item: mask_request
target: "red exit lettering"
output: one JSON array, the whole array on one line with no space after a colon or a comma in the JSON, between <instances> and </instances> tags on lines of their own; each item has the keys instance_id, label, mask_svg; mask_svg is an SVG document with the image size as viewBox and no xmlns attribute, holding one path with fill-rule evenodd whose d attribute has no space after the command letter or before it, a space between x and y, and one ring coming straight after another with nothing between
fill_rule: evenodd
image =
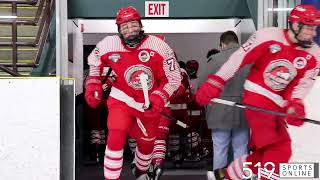
<instances>
[{"instance_id":1,"label":"red exit lettering","mask_svg":"<svg viewBox=\"0 0 320 180\"><path fill-rule=\"evenodd\" d=\"M157 3L157 4L150 3L148 6L148 11L149 9L148 14L151 15L164 15L165 13L165 8L166 4L161 4Z\"/></svg>"}]
</instances>

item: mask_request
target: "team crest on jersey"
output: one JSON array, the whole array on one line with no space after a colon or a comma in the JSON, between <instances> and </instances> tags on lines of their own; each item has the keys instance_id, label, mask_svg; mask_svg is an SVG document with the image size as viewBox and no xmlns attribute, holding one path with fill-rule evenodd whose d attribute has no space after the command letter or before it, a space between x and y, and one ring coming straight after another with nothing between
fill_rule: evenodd
<instances>
[{"instance_id":1,"label":"team crest on jersey","mask_svg":"<svg viewBox=\"0 0 320 180\"><path fill-rule=\"evenodd\" d=\"M306 66L307 62L307 60L303 57L298 57L294 59L293 63L295 68L300 69L304 68Z\"/></svg>"},{"instance_id":2,"label":"team crest on jersey","mask_svg":"<svg viewBox=\"0 0 320 180\"><path fill-rule=\"evenodd\" d=\"M151 70L149 67L141 65L135 65L130 67L129 67L125 72L124 76L128 85L133 88L137 90L142 90L142 86L140 81L139 76L143 73L147 74L148 77L147 82L148 87L149 91L153 86L153 80L154 78Z\"/></svg>"},{"instance_id":3,"label":"team crest on jersey","mask_svg":"<svg viewBox=\"0 0 320 180\"><path fill-rule=\"evenodd\" d=\"M263 74L264 78L264 82L272 89L276 91L280 91L284 89L292 80L297 74L297 72L295 68L293 66L291 62L285 59L277 59L279 60L272 61L266 68Z\"/></svg>"},{"instance_id":4,"label":"team crest on jersey","mask_svg":"<svg viewBox=\"0 0 320 180\"><path fill-rule=\"evenodd\" d=\"M272 54L274 54L280 51L281 51L281 49L280 45L276 44L273 44L269 46L269 49Z\"/></svg>"},{"instance_id":5,"label":"team crest on jersey","mask_svg":"<svg viewBox=\"0 0 320 180\"><path fill-rule=\"evenodd\" d=\"M140 51L138 56L140 61L145 62L146 62L150 60L150 55L148 51L144 50Z\"/></svg>"},{"instance_id":6,"label":"team crest on jersey","mask_svg":"<svg viewBox=\"0 0 320 180\"><path fill-rule=\"evenodd\" d=\"M108 58L110 60L114 62L116 62L121 58L120 54L114 53L115 54L111 54Z\"/></svg>"}]
</instances>

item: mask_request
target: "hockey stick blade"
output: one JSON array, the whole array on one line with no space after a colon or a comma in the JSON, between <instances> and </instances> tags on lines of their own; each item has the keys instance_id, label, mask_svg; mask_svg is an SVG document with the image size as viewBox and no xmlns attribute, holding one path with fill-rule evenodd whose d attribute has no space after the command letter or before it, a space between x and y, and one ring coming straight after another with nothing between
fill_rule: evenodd
<instances>
[{"instance_id":1,"label":"hockey stick blade","mask_svg":"<svg viewBox=\"0 0 320 180\"><path fill-rule=\"evenodd\" d=\"M273 115L285 117L290 116L292 116L285 113L279 112L274 111L261 108L249 105L239 103L226 100L217 98L213 98L210 103L211 104L217 103L226 105L231 106L240 107L238 108L248 109L261 112L267 113ZM306 118L301 119L306 122L315 124L320 125L320 121L310 119Z\"/></svg>"},{"instance_id":2,"label":"hockey stick blade","mask_svg":"<svg viewBox=\"0 0 320 180\"><path fill-rule=\"evenodd\" d=\"M187 128L188 127L187 124L184 123L179 120L178 120L175 118L164 112L161 112L159 113L168 119L175 123L183 128Z\"/></svg>"}]
</instances>

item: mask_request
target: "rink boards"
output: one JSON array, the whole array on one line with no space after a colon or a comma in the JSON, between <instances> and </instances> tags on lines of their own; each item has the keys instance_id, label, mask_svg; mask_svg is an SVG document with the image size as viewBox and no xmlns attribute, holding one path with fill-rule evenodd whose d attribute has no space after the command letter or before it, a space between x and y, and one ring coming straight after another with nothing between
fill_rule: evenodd
<instances>
[{"instance_id":1,"label":"rink boards","mask_svg":"<svg viewBox=\"0 0 320 180\"><path fill-rule=\"evenodd\" d=\"M305 123L302 127L289 126L289 130L292 140L292 144L293 152L292 157L290 161L293 162L320 162L320 145L319 141L320 135L320 125L317 125L309 123ZM305 100L307 117L308 118L320 121L320 78L319 76L315 84L315 85Z\"/></svg>"}]
</instances>

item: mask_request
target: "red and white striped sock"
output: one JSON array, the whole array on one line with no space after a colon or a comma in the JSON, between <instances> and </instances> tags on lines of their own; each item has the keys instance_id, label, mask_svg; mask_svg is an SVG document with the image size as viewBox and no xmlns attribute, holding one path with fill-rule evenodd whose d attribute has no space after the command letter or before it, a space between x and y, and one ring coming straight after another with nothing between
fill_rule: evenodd
<instances>
[{"instance_id":1,"label":"red and white striped sock","mask_svg":"<svg viewBox=\"0 0 320 180\"><path fill-rule=\"evenodd\" d=\"M164 161L166 153L166 141L164 140L155 140L155 143L153 152L152 163L155 164L160 164Z\"/></svg>"},{"instance_id":2,"label":"red and white striped sock","mask_svg":"<svg viewBox=\"0 0 320 180\"><path fill-rule=\"evenodd\" d=\"M123 162L123 149L118 151L114 151L109 149L107 145L105 152L104 163L104 172L105 180L120 180L120 176L122 168Z\"/></svg>"},{"instance_id":3,"label":"red and white striped sock","mask_svg":"<svg viewBox=\"0 0 320 180\"><path fill-rule=\"evenodd\" d=\"M151 160L152 156L152 153L148 154L144 154L139 151L138 147L136 147L135 156L135 158L137 170L138 171L141 173L143 172L147 172L148 169L152 159Z\"/></svg>"},{"instance_id":4,"label":"red and white striped sock","mask_svg":"<svg viewBox=\"0 0 320 180\"><path fill-rule=\"evenodd\" d=\"M98 130L91 130L90 144L100 144L101 134L100 136L100 131Z\"/></svg>"}]
</instances>

